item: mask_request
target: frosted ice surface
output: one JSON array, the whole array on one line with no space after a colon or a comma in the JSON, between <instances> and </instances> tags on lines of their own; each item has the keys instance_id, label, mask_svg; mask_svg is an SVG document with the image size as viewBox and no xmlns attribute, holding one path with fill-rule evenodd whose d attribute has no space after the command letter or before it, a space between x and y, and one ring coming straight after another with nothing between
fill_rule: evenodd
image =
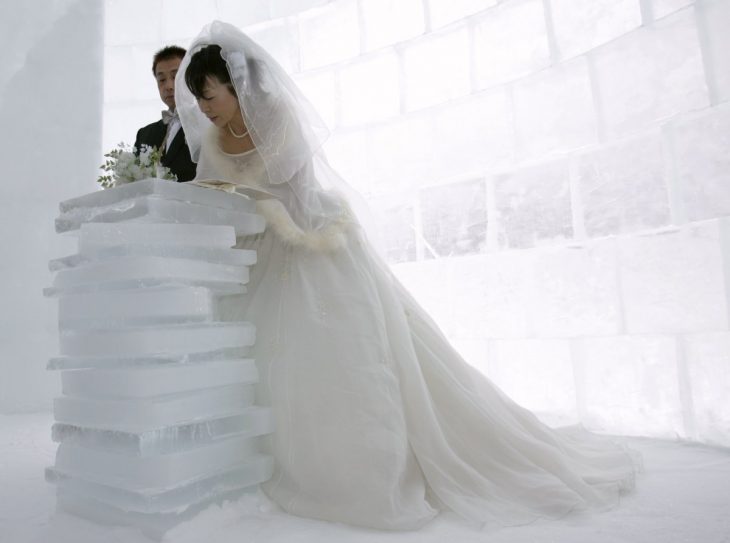
<instances>
[{"instance_id":1,"label":"frosted ice surface","mask_svg":"<svg viewBox=\"0 0 730 543\"><path fill-rule=\"evenodd\" d=\"M452 274L443 274L449 281L448 289L451 308L451 321L454 333L460 337L513 338L524 338L533 334L530 323L534 303L531 292L534 252L524 251L501 251L468 258L453 259L448 263ZM421 278L414 273L411 280L415 282Z\"/></svg>"},{"instance_id":2,"label":"frosted ice surface","mask_svg":"<svg viewBox=\"0 0 730 543\"><path fill-rule=\"evenodd\" d=\"M269 407L252 406L242 410L239 414L207 420L135 433L87 428L61 423L53 424L52 433L54 442L70 442L88 448L109 450L142 456L160 454L189 449L235 435L254 437L271 433L274 429L273 415Z\"/></svg>"},{"instance_id":3,"label":"frosted ice surface","mask_svg":"<svg viewBox=\"0 0 730 543\"><path fill-rule=\"evenodd\" d=\"M694 13L688 9L668 17L649 28L643 28L625 35L595 51L593 57L595 80L598 85L606 136L613 137L642 129L649 124L679 113L701 108L710 104L705 80L702 56Z\"/></svg>"},{"instance_id":4,"label":"frosted ice surface","mask_svg":"<svg viewBox=\"0 0 730 543\"><path fill-rule=\"evenodd\" d=\"M730 364L728 364L728 352L730 352L730 333L726 332L711 333L693 334L685 336L684 345L687 360L689 383L691 387L696 437L703 441L726 446L730 441L730 403L727 398L730 390Z\"/></svg>"},{"instance_id":5,"label":"frosted ice surface","mask_svg":"<svg viewBox=\"0 0 730 543\"><path fill-rule=\"evenodd\" d=\"M575 161L586 230L590 236L602 236L610 234L623 234L666 225L670 219L662 140L659 131L653 131L639 137L631 138L580 156Z\"/></svg>"},{"instance_id":6,"label":"frosted ice surface","mask_svg":"<svg viewBox=\"0 0 730 543\"><path fill-rule=\"evenodd\" d=\"M227 21L241 28L246 28L248 35L274 58L275 58L288 74L294 74L299 71L298 39L294 31L296 19L284 19L264 25L249 26L249 22L257 18L256 22L270 19L270 2L261 0L242 4L237 0L218 0L217 7L220 20Z\"/></svg>"},{"instance_id":7,"label":"frosted ice surface","mask_svg":"<svg viewBox=\"0 0 730 543\"><path fill-rule=\"evenodd\" d=\"M486 204L486 183L482 178L447 185L423 188L419 194L424 241L429 245L425 257L443 257L484 252L486 245L487 215ZM455 209L461 210L458 214L453 213Z\"/></svg>"},{"instance_id":8,"label":"frosted ice surface","mask_svg":"<svg viewBox=\"0 0 730 543\"><path fill-rule=\"evenodd\" d=\"M327 71L295 75L294 78L295 82L304 95L309 100L328 127L334 127L337 123L337 94L335 73L332 69ZM285 39L283 35L281 39Z\"/></svg>"},{"instance_id":9,"label":"frosted ice surface","mask_svg":"<svg viewBox=\"0 0 730 543\"><path fill-rule=\"evenodd\" d=\"M504 89L500 88L493 91L483 92L476 96L471 96L467 99L453 101L434 114L435 132L439 137L433 149L434 154L443 159L435 161L432 167L433 172L444 179L467 174L482 175L485 170L490 172L512 166L515 150L515 132L510 97Z\"/></svg>"},{"instance_id":10,"label":"frosted ice surface","mask_svg":"<svg viewBox=\"0 0 730 543\"><path fill-rule=\"evenodd\" d=\"M258 372L253 359L243 359L162 367L106 369L102 370L94 369L67 371L61 373L63 395L91 398L139 398L163 395L236 384L251 384L258 381Z\"/></svg>"},{"instance_id":11,"label":"frosted ice surface","mask_svg":"<svg viewBox=\"0 0 730 543\"><path fill-rule=\"evenodd\" d=\"M63 296L59 300L59 323L62 328L77 327L106 321L143 320L149 320L167 318L181 321L192 320L211 320L214 312L214 294L208 289L200 287L164 287L160 288L138 289L127 291L114 290Z\"/></svg>"},{"instance_id":12,"label":"frosted ice surface","mask_svg":"<svg viewBox=\"0 0 730 543\"><path fill-rule=\"evenodd\" d=\"M184 259L171 259L153 256L129 256L92 263L88 265L57 272L52 285L57 288L65 288L77 286L88 286L94 283L99 283L111 281L122 281L152 279L176 279L196 281L224 282L246 284L249 278L249 271L247 267L231 266Z\"/></svg>"},{"instance_id":13,"label":"frosted ice surface","mask_svg":"<svg viewBox=\"0 0 730 543\"><path fill-rule=\"evenodd\" d=\"M54 414L57 421L71 425L115 431L139 433L205 420L237 414L254 403L254 392L253 385L231 385L190 392L186 392L149 398L133 399L93 399L61 396L54 399Z\"/></svg>"},{"instance_id":14,"label":"frosted ice surface","mask_svg":"<svg viewBox=\"0 0 730 543\"><path fill-rule=\"evenodd\" d=\"M399 67L398 58L394 52L389 51L361 61L351 64L339 71L339 81L342 99L341 107L342 123L348 125L375 122L397 116L400 112Z\"/></svg>"},{"instance_id":15,"label":"frosted ice surface","mask_svg":"<svg viewBox=\"0 0 730 543\"><path fill-rule=\"evenodd\" d=\"M673 148L680 194L689 220L700 220L730 215L730 102L719 106L705 110L696 116L673 123L670 129L672 133Z\"/></svg>"},{"instance_id":16,"label":"frosted ice surface","mask_svg":"<svg viewBox=\"0 0 730 543\"><path fill-rule=\"evenodd\" d=\"M188 352L168 353L152 353L141 356L137 355L123 355L106 353L101 355L91 356L71 356L57 357L50 359L47 367L51 370L84 369L138 368L158 366L177 365L236 359L246 357L248 353L249 347L242 347L202 351L196 350Z\"/></svg>"},{"instance_id":17,"label":"frosted ice surface","mask_svg":"<svg viewBox=\"0 0 730 543\"><path fill-rule=\"evenodd\" d=\"M531 298L530 314L535 333L540 337L572 337L615 334L622 332L622 321L619 282L617 278L616 247L612 239L602 243L592 244L585 247L561 247L557 249L541 251L533 260L533 282L530 286Z\"/></svg>"},{"instance_id":18,"label":"frosted ice surface","mask_svg":"<svg viewBox=\"0 0 730 543\"><path fill-rule=\"evenodd\" d=\"M474 30L475 38L475 54L478 86L483 88L514 79L539 70L549 65L550 58L543 2L538 0L527 0L519 2L503 2L476 18Z\"/></svg>"},{"instance_id":19,"label":"frosted ice surface","mask_svg":"<svg viewBox=\"0 0 730 543\"><path fill-rule=\"evenodd\" d=\"M256 438L235 436L191 449L150 456L136 456L117 452L86 448L72 443L62 442L57 450L55 467L58 471L94 482L132 491L143 492L158 492L165 489L179 486L207 476L212 472L227 471L236 467L259 452Z\"/></svg>"},{"instance_id":20,"label":"frosted ice surface","mask_svg":"<svg viewBox=\"0 0 730 543\"><path fill-rule=\"evenodd\" d=\"M699 27L704 30L706 39L703 44L703 56L707 66L707 74L711 81L711 85L714 89L715 98L714 103L721 103L730 100L730 66L728 62L727 53L730 48L730 35L727 31L730 21L730 3L725 0L717 0L698 3L697 10ZM663 0L667 2L673 1L677 3L681 0ZM688 4L692 0L682 0Z\"/></svg>"},{"instance_id":21,"label":"frosted ice surface","mask_svg":"<svg viewBox=\"0 0 730 543\"><path fill-rule=\"evenodd\" d=\"M651 0L650 2L652 6L652 13L655 19L659 19L684 7L694 4L696 0ZM723 2L719 1L715 4L722 4ZM708 2L710 5L712 2Z\"/></svg>"},{"instance_id":22,"label":"frosted ice surface","mask_svg":"<svg viewBox=\"0 0 730 543\"><path fill-rule=\"evenodd\" d=\"M186 246L224 248L232 248L236 243L234 228L230 226L214 225L118 223L89 223L81 225L79 232L79 253L92 252L106 247L129 244L134 245L153 245L166 244L172 246Z\"/></svg>"},{"instance_id":23,"label":"frosted ice surface","mask_svg":"<svg viewBox=\"0 0 730 543\"><path fill-rule=\"evenodd\" d=\"M236 468L223 472L216 472L187 484L157 491L138 492L87 481L78 477L69 477L62 472L51 469L47 470L47 478L58 485L59 506L76 514L87 515L97 522L103 518L113 522L124 521L126 513L134 512L149 514L170 513L181 514L193 504L204 502L233 491L244 489L265 481L271 477L273 469L273 460L269 455L256 455L241 463ZM146 518L134 515L126 518L135 524L144 526L162 520L158 516Z\"/></svg>"},{"instance_id":24,"label":"frosted ice surface","mask_svg":"<svg viewBox=\"0 0 730 543\"><path fill-rule=\"evenodd\" d=\"M216 282L204 280L184 280L179 278L163 279L141 279L114 281L107 281L95 284L56 288L52 287L43 289L44 296L51 297L112 291L129 291L146 288L198 287L207 289L221 296L226 295L239 295L247 292L247 288L239 283Z\"/></svg>"},{"instance_id":25,"label":"frosted ice surface","mask_svg":"<svg viewBox=\"0 0 730 543\"><path fill-rule=\"evenodd\" d=\"M101 356L113 353L120 355L144 355L158 353L182 353L249 346L255 342L255 326L246 322L237 322L223 323L214 323L145 326L135 327L131 326L112 329L91 329L71 331L65 331L60 334L60 351L61 355L80 356Z\"/></svg>"},{"instance_id":26,"label":"frosted ice surface","mask_svg":"<svg viewBox=\"0 0 730 543\"><path fill-rule=\"evenodd\" d=\"M559 161L516 171L497 179L495 185L497 210L499 214L499 241L502 246L512 248L524 248L542 245L555 241L562 241L572 238L573 234L569 174L567 162Z\"/></svg>"},{"instance_id":27,"label":"frosted ice surface","mask_svg":"<svg viewBox=\"0 0 730 543\"><path fill-rule=\"evenodd\" d=\"M720 293L725 293L725 280L723 272L723 254L721 221L713 220L685 227L678 231L642 237L623 237L618 239L619 268L623 303L627 329L629 333L662 333L695 332L728 329L728 299Z\"/></svg>"},{"instance_id":28,"label":"frosted ice surface","mask_svg":"<svg viewBox=\"0 0 730 543\"><path fill-rule=\"evenodd\" d=\"M397 121L373 128L370 141L369 165L371 180L370 189L390 192L405 188L421 186L429 180L434 180L433 167L442 160L437 151L440 138L437 138L433 120L428 116L403 117Z\"/></svg>"},{"instance_id":29,"label":"frosted ice surface","mask_svg":"<svg viewBox=\"0 0 730 543\"><path fill-rule=\"evenodd\" d=\"M597 139L597 128L595 108L588 67L584 57L579 57L571 61L559 64L516 83L514 92L515 114L515 126L521 146L519 152L535 157L559 151L569 150L595 143Z\"/></svg>"},{"instance_id":30,"label":"frosted ice surface","mask_svg":"<svg viewBox=\"0 0 730 543\"><path fill-rule=\"evenodd\" d=\"M583 53L626 33L640 26L642 21L639 3L633 0L592 0L588 2L576 2L572 0L552 0L551 5L552 18L555 30L557 44L561 58L567 58Z\"/></svg>"},{"instance_id":31,"label":"frosted ice surface","mask_svg":"<svg viewBox=\"0 0 730 543\"><path fill-rule=\"evenodd\" d=\"M191 203L250 213L255 212L255 202L243 196L230 194L222 191L209 189L188 184L152 179L147 179L109 189L95 192L61 202L59 206L62 214L69 212L112 205L122 201L152 195L171 201L176 200Z\"/></svg>"},{"instance_id":32,"label":"frosted ice surface","mask_svg":"<svg viewBox=\"0 0 730 543\"><path fill-rule=\"evenodd\" d=\"M408 40L423 34L425 27L423 3L421 0L369 0L361 4L362 15L361 16L365 31L365 50L370 51Z\"/></svg>"},{"instance_id":33,"label":"frosted ice surface","mask_svg":"<svg viewBox=\"0 0 730 543\"><path fill-rule=\"evenodd\" d=\"M569 340L490 340L487 366L488 375L509 397L521 405L533 411L552 413L575 418L577 413L575 382L570 344Z\"/></svg>"},{"instance_id":34,"label":"frosted ice surface","mask_svg":"<svg viewBox=\"0 0 730 543\"><path fill-rule=\"evenodd\" d=\"M471 87L469 44L469 34L467 28L459 27L453 31L416 41L405 49L404 56L405 84L407 109L411 111L444 102L470 93Z\"/></svg>"},{"instance_id":35,"label":"frosted ice surface","mask_svg":"<svg viewBox=\"0 0 730 543\"><path fill-rule=\"evenodd\" d=\"M160 244L162 245L123 245L106 247L93 252L86 252L82 254L75 254L49 261L49 269L53 272L85 265L95 261L99 261L127 256L153 256L169 258L179 258L204 261L212 263L239 266L250 266L257 262L256 250L219 248L211 247L202 247Z\"/></svg>"},{"instance_id":36,"label":"frosted ice surface","mask_svg":"<svg viewBox=\"0 0 730 543\"><path fill-rule=\"evenodd\" d=\"M415 216L413 203L409 200L404 201L391 195L381 197L377 197L369 200L369 204L378 223L383 247L383 252L390 263L416 260Z\"/></svg>"},{"instance_id":37,"label":"frosted ice surface","mask_svg":"<svg viewBox=\"0 0 730 543\"><path fill-rule=\"evenodd\" d=\"M432 28L437 28L469 16L496 5L498 0L451 0L447 3L442 0L429 0L428 4L429 8L429 14Z\"/></svg>"},{"instance_id":38,"label":"frosted ice surface","mask_svg":"<svg viewBox=\"0 0 730 543\"><path fill-rule=\"evenodd\" d=\"M299 34L301 69L308 70L352 58L360 54L360 30L358 10L356 3L352 2L330 2L325 7L300 15L298 28Z\"/></svg>"},{"instance_id":39,"label":"frosted ice surface","mask_svg":"<svg viewBox=\"0 0 730 543\"><path fill-rule=\"evenodd\" d=\"M573 340L573 351L578 368L576 374L577 389L581 391L583 419L589 428L607 432L672 438L678 435L686 437L679 393L679 378L677 366L677 338L670 336L646 336L637 335L599 338L585 338Z\"/></svg>"},{"instance_id":40,"label":"frosted ice surface","mask_svg":"<svg viewBox=\"0 0 730 543\"><path fill-rule=\"evenodd\" d=\"M145 197L119 202L118 204L104 207L87 209L65 213L56 219L56 231L61 233L78 229L82 224L92 222L118 222L173 223L222 225L230 225L234 227L237 234L242 236L259 233L264 230L265 222L263 217L254 213L226 209L152 197Z\"/></svg>"}]
</instances>

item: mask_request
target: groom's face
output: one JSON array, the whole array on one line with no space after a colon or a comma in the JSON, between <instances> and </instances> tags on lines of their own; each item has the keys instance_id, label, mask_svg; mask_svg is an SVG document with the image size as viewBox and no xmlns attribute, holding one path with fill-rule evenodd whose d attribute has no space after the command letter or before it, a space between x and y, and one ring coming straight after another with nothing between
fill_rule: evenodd
<instances>
[{"instance_id":1,"label":"groom's face","mask_svg":"<svg viewBox=\"0 0 730 543\"><path fill-rule=\"evenodd\" d=\"M175 109L175 77L182 59L180 58L172 58L170 59L162 60L158 62L155 68L155 77L157 82L159 94L162 100L171 110Z\"/></svg>"}]
</instances>

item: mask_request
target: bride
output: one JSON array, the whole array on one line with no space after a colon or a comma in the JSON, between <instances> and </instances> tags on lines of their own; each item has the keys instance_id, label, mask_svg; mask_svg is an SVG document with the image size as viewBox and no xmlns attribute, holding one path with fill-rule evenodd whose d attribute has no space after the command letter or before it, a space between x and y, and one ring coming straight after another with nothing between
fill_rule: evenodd
<instances>
[{"instance_id":1,"label":"bride","mask_svg":"<svg viewBox=\"0 0 730 543\"><path fill-rule=\"evenodd\" d=\"M258 329L254 355L260 370L259 403L272 406L277 430L266 444L275 460L274 476L261 487L270 498L291 514L384 529L415 529L445 509L481 524L523 524L540 517L559 517L574 509L612 506L633 485L636 463L629 452L603 438L575 429L551 430L464 362L423 309L410 296L369 243L345 196L346 187L328 164L321 149L327 130L283 69L257 44L231 25L214 21L196 38L182 62L176 82L176 101L193 159L198 162L198 179L221 180L259 190L258 208L269 224L265 233L239 239L238 247L258 251L245 301L230 304L230 318L254 321Z\"/></svg>"}]
</instances>

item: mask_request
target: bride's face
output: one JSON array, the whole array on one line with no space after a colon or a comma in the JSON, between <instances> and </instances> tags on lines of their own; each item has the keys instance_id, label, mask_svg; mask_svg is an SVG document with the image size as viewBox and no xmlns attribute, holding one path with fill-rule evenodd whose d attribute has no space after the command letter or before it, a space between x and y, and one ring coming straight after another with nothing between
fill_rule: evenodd
<instances>
[{"instance_id":1,"label":"bride's face","mask_svg":"<svg viewBox=\"0 0 730 543\"><path fill-rule=\"evenodd\" d=\"M232 93L227 85L222 83L215 76L209 76L203 91L203 96L197 100L200 109L217 127L224 127L225 125L238 117L240 113L240 108L237 97Z\"/></svg>"}]
</instances>

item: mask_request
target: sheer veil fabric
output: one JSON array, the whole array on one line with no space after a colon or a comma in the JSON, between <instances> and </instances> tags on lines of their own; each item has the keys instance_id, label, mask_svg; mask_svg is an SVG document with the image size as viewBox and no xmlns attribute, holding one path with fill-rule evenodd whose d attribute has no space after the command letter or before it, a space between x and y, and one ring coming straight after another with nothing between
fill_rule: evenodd
<instances>
[{"instance_id":1,"label":"sheer veil fabric","mask_svg":"<svg viewBox=\"0 0 730 543\"><path fill-rule=\"evenodd\" d=\"M225 318L252 320L258 329L253 355L259 369L258 402L272 407L277 428L265 445L275 458L274 477L261 487L270 498L291 514L382 529L416 529L445 509L479 524L518 525L543 517L559 517L575 509L614 507L621 493L631 489L640 460L620 445L577 428L553 430L505 396L498 388L464 362L428 315L403 288L365 236L342 193L339 179L327 164L320 147L325 133L315 113L279 65L248 37L230 25L214 21L194 41L178 73L176 99L189 145L199 165L199 178L220 179L269 191L276 197L258 203L269 224L265 234L240 238L237 247L257 250L258 262L252 269L247 295L224 300ZM217 131L198 112L192 95L184 87L184 72L190 56L205 44L220 44L257 150L239 155L225 155L217 145Z\"/></svg>"},{"instance_id":2,"label":"sheer veil fabric","mask_svg":"<svg viewBox=\"0 0 730 543\"><path fill-rule=\"evenodd\" d=\"M199 109L195 98L185 84L184 75L192 55L208 44L219 45L237 94L246 126L266 167L268 189L283 203L296 225L306 232L315 232L334 223L350 220L350 209L342 198L333 196L334 190L343 195L349 188L328 164L321 148L330 131L309 102L279 64L261 47L235 27L216 20L205 27L191 45L179 68L175 92L177 108L193 160L203 167L197 178L206 174L205 160L200 160L201 147L211 123Z\"/></svg>"}]
</instances>

